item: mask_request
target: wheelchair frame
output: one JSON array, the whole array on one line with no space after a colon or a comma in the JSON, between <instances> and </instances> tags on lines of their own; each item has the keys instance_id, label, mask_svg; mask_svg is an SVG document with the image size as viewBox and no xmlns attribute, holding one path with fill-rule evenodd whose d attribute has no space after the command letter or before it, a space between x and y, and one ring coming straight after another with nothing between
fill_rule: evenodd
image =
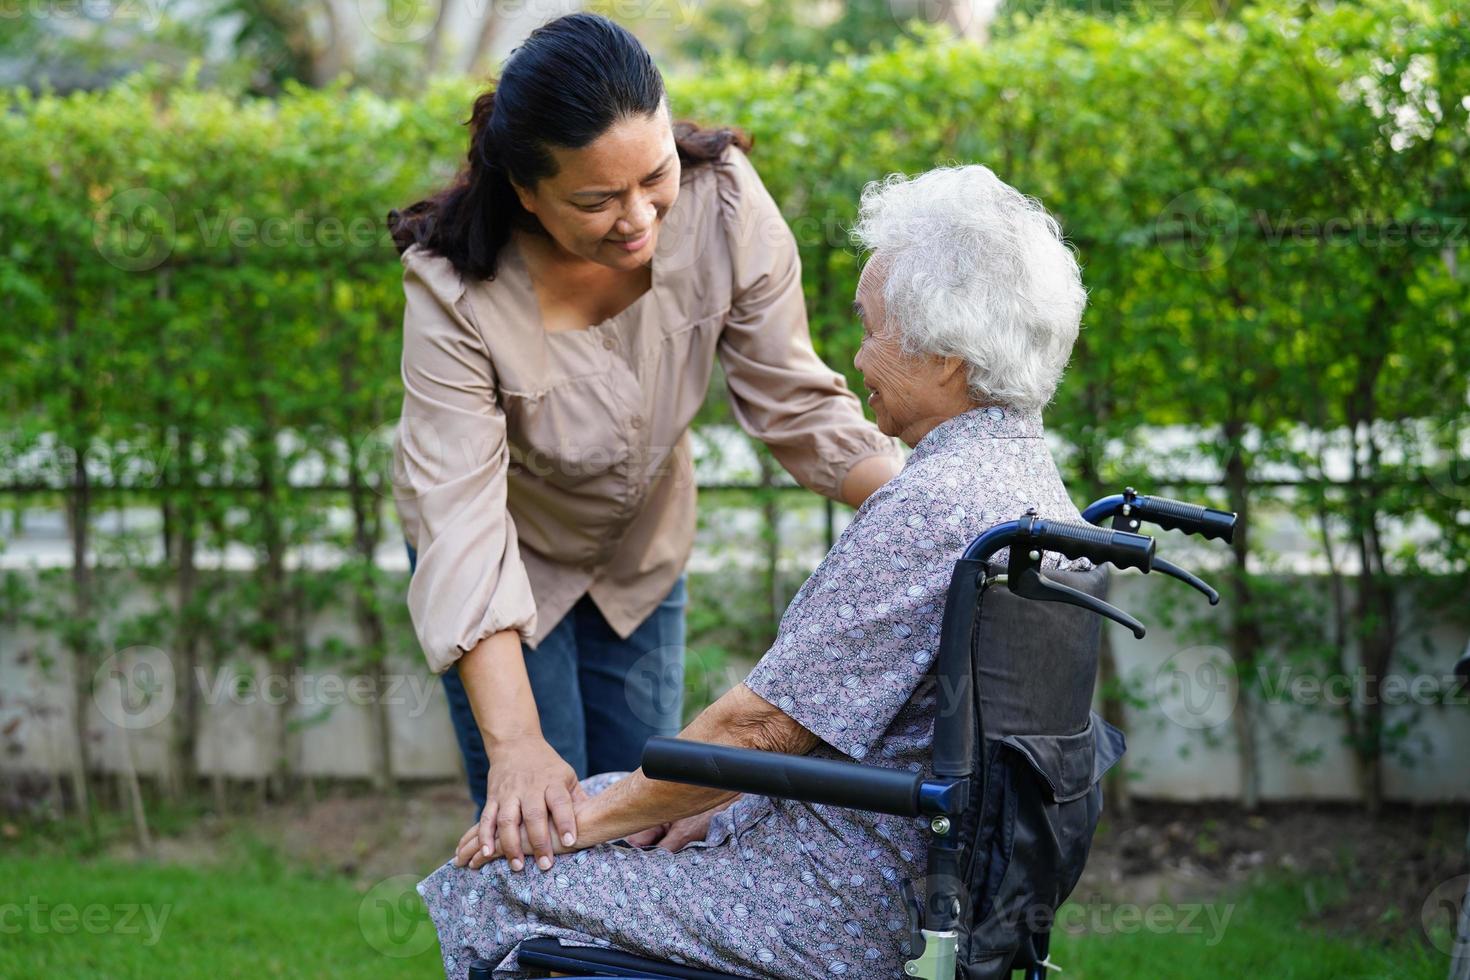
<instances>
[{"instance_id":1,"label":"wheelchair frame","mask_svg":"<svg viewBox=\"0 0 1470 980\"><path fill-rule=\"evenodd\" d=\"M651 738L641 760L647 777L733 791L929 820L927 880L935 885L922 904L914 897L912 883L902 882L910 923L910 960L905 963L906 975L924 980L956 980L965 883L960 860L965 845L956 825L973 798L986 799L986 769L977 765L976 751L980 730L972 648L979 607L986 589L1002 584L1022 599L1067 603L1116 621L1142 639L1146 628L1125 612L1098 598L1041 575L1043 553L1050 551L1097 565L1160 571L1202 592L1213 606L1220 595L1192 573L1156 557L1154 538L1138 533L1144 523L1228 542L1233 536L1236 514L1136 492L1132 487L1090 504L1082 513L1087 524L1047 520L1030 511L1019 519L998 524L977 536L955 564L947 594L935 671L942 689L972 692L936 716L932 748L933 777L854 762L785 755L671 738ZM558 974L586 979L618 977L648 980L748 980L740 977L651 960L603 947L562 947L555 939L533 939L520 944L521 965L552 970L599 971ZM1024 969L1026 980L1040 980L1057 967L1049 960L1049 930L1042 930L1024 943L1007 971ZM479 961L470 968L470 980L490 980L490 964ZM991 563L995 553L1008 548L1010 557L1004 571Z\"/></svg>"}]
</instances>

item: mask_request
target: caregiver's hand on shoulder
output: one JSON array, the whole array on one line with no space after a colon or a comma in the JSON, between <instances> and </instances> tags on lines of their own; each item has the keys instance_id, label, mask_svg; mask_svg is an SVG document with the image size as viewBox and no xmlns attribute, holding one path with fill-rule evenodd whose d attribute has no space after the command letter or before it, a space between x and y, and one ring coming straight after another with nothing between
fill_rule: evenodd
<instances>
[{"instance_id":1,"label":"caregiver's hand on shoulder","mask_svg":"<svg viewBox=\"0 0 1470 980\"><path fill-rule=\"evenodd\" d=\"M572 768L540 735L498 744L488 750L490 764L487 782L487 801L473 838L478 847L468 847L469 858L478 855L482 860L498 854L505 856L515 871L524 869L527 847L543 869L551 867L554 853L564 852L576 843L577 831L574 804L587 798ZM455 863L460 866L468 861L466 844L471 835L467 834L456 854Z\"/></svg>"}]
</instances>

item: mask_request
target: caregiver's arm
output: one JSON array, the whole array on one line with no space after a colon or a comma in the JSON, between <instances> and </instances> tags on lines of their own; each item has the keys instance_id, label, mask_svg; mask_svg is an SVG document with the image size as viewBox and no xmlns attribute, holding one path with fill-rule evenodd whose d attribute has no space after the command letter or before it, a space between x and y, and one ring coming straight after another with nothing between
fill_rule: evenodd
<instances>
[{"instance_id":1,"label":"caregiver's arm","mask_svg":"<svg viewBox=\"0 0 1470 980\"><path fill-rule=\"evenodd\" d=\"M476 841L482 850L506 854L513 864L523 863L529 850L545 868L554 852L551 831L563 846L575 840L577 828L573 806L574 798L584 798L573 770L543 737L517 630L506 630L492 634L459 660L458 668L489 758L486 804L482 812ZM522 822L526 845L522 846Z\"/></svg>"},{"instance_id":2,"label":"caregiver's arm","mask_svg":"<svg viewBox=\"0 0 1470 980\"><path fill-rule=\"evenodd\" d=\"M782 466L804 487L856 507L898 472L904 460L896 444L865 418L862 404L839 374L822 361L813 348L803 294L800 258L795 238L744 152L732 147L716 166L720 179L720 198L733 264L733 298L717 347L735 420L753 437L765 443Z\"/></svg>"},{"instance_id":3,"label":"caregiver's arm","mask_svg":"<svg viewBox=\"0 0 1470 980\"><path fill-rule=\"evenodd\" d=\"M692 816L733 801L742 794L646 778L640 769L577 806L577 849L619 839L654 826ZM702 713L679 734L684 739L802 756L816 747L820 739L741 683L730 690ZM474 853L473 842L461 848L457 861L467 861L473 869L488 861L481 853Z\"/></svg>"},{"instance_id":4,"label":"caregiver's arm","mask_svg":"<svg viewBox=\"0 0 1470 980\"><path fill-rule=\"evenodd\" d=\"M844 503L856 510L876 490L897 475L902 464L896 457L885 455L865 457L852 466L848 471L841 484L841 497Z\"/></svg>"}]
</instances>

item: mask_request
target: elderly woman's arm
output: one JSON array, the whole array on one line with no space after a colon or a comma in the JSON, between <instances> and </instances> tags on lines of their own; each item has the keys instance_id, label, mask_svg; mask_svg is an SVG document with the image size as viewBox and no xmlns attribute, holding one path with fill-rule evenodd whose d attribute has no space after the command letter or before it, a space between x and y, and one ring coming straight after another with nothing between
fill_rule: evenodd
<instances>
[{"instance_id":1,"label":"elderly woman's arm","mask_svg":"<svg viewBox=\"0 0 1470 980\"><path fill-rule=\"evenodd\" d=\"M578 805L576 846L569 848L558 845L558 853L618 840L644 830L721 807L741 794L648 779L639 770ZM682 738L745 748L800 755L810 752L820 741L818 737L744 685L738 684L700 714L680 733ZM456 854L455 863L475 868L502 855L498 849L489 855L478 849L478 837L467 832Z\"/></svg>"}]
</instances>

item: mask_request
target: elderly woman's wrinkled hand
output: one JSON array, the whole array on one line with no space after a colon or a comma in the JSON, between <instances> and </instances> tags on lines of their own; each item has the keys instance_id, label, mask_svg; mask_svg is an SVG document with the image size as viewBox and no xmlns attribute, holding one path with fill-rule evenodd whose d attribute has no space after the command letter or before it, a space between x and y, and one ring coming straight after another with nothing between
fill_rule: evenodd
<instances>
[{"instance_id":1,"label":"elderly woman's wrinkled hand","mask_svg":"<svg viewBox=\"0 0 1470 980\"><path fill-rule=\"evenodd\" d=\"M671 852L677 852L691 842L703 840L707 837L711 820L714 814L729 807L734 801L727 803L693 816L670 822L626 837L627 843L639 847L659 847Z\"/></svg>"}]
</instances>

